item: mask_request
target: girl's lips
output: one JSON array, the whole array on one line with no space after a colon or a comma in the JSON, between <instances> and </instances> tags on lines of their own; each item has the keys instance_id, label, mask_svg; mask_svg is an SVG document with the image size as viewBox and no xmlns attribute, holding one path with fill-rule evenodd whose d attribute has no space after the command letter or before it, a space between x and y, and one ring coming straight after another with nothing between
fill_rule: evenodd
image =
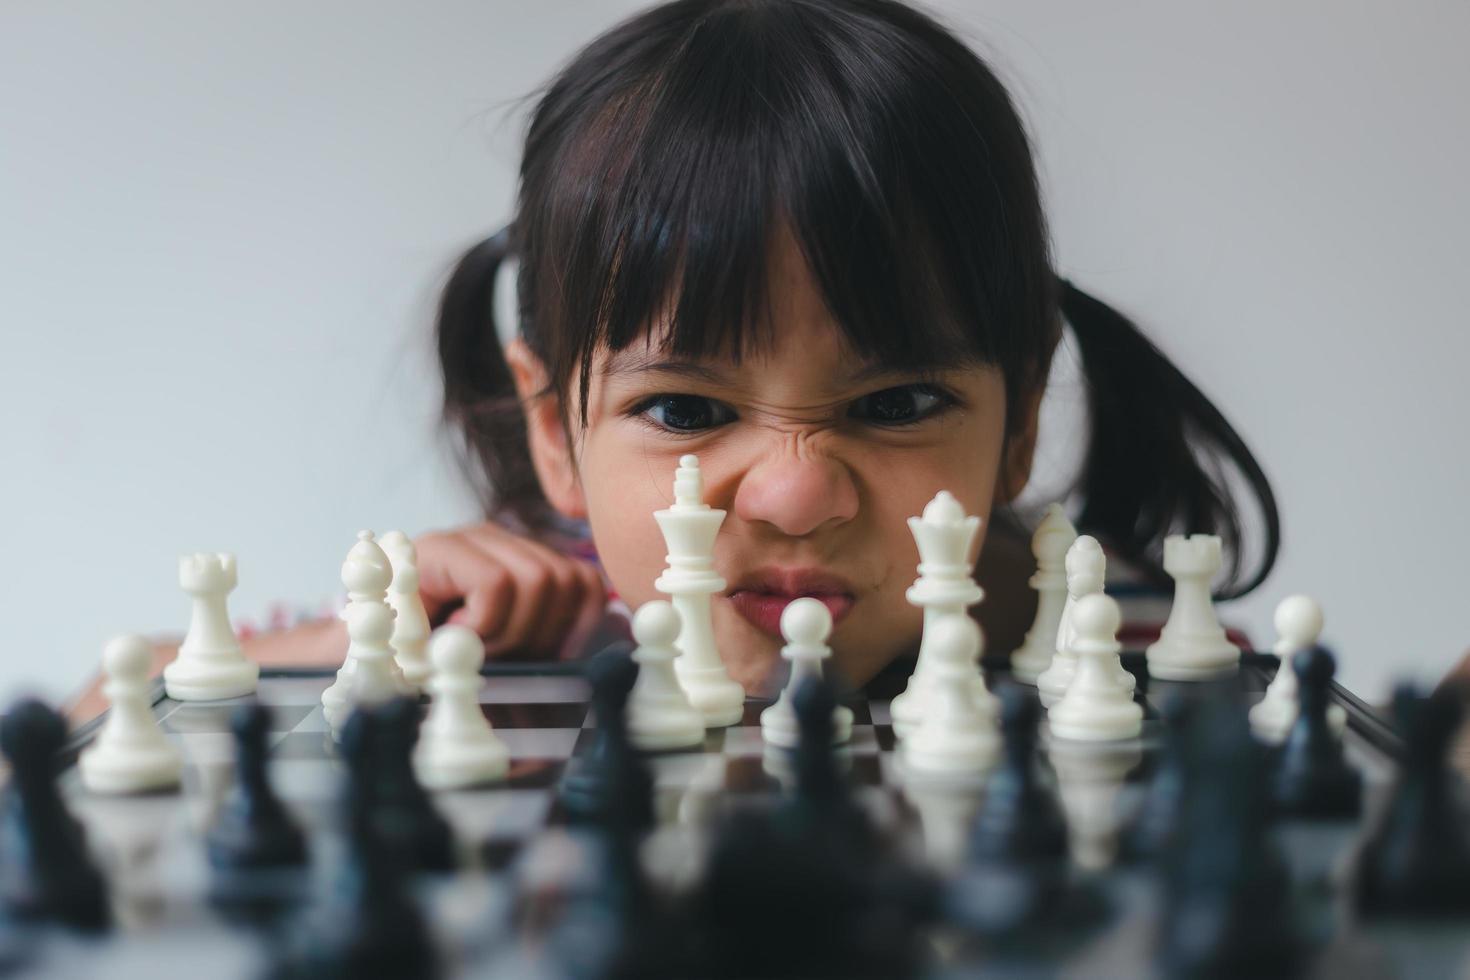
<instances>
[{"instance_id":1,"label":"girl's lips","mask_svg":"<svg viewBox=\"0 0 1470 980\"><path fill-rule=\"evenodd\" d=\"M780 618L787 604L801 596L738 590L728 596L730 602L741 616L764 631L776 637L781 637ZM842 594L811 595L824 604L832 615L834 626L847 614L854 602L853 596Z\"/></svg>"}]
</instances>

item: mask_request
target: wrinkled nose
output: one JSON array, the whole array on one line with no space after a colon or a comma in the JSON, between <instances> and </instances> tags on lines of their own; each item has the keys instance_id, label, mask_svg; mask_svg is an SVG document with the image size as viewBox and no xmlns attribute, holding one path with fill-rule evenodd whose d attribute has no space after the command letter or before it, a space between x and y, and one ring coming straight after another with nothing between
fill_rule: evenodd
<instances>
[{"instance_id":1,"label":"wrinkled nose","mask_svg":"<svg viewBox=\"0 0 1470 980\"><path fill-rule=\"evenodd\" d=\"M827 525L837 525L853 519L858 511L858 491L849 469L839 461L824 454L813 454L789 447L753 466L741 480L733 505L735 516L744 521L765 523L787 536L800 537L812 534Z\"/></svg>"}]
</instances>

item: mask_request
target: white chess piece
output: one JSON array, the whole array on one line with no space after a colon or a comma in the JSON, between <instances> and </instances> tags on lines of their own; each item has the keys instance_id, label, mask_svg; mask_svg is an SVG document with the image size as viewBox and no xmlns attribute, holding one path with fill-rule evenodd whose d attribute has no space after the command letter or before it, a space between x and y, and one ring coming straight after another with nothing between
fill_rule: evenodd
<instances>
[{"instance_id":1,"label":"white chess piece","mask_svg":"<svg viewBox=\"0 0 1470 980\"><path fill-rule=\"evenodd\" d=\"M1075 674L1077 660L1071 648L1073 636L1072 618L1076 603L1085 596L1103 591L1105 578L1106 558L1099 542L1091 535L1079 535L1068 550L1065 559L1068 592L1058 626L1057 646L1049 667L1039 675L1036 682L1042 703L1049 707L1061 699Z\"/></svg>"},{"instance_id":2,"label":"white chess piece","mask_svg":"<svg viewBox=\"0 0 1470 980\"><path fill-rule=\"evenodd\" d=\"M1072 649L1077 658L1076 673L1064 696L1049 709L1048 720L1051 733L1056 738L1084 741L1119 741L1138 737L1142 728L1142 709L1114 679L1114 670L1121 646L1115 638L1122 620L1117 601L1102 593L1094 593L1078 600L1072 612L1073 641Z\"/></svg>"},{"instance_id":3,"label":"white chess piece","mask_svg":"<svg viewBox=\"0 0 1470 980\"><path fill-rule=\"evenodd\" d=\"M416 551L412 542L402 531L386 532L378 542L391 563L392 577L386 600L396 613L393 632L390 642L395 652L395 659L404 680L406 690L412 693L423 689L431 671L426 651L430 635L430 625L420 593Z\"/></svg>"},{"instance_id":4,"label":"white chess piece","mask_svg":"<svg viewBox=\"0 0 1470 980\"><path fill-rule=\"evenodd\" d=\"M427 685L434 698L414 753L414 768L422 785L435 790L465 788L504 779L509 769L509 753L481 709L478 694L481 684L480 670L485 658L483 641L472 629L458 625L444 625L434 632L428 647L433 670Z\"/></svg>"},{"instance_id":5,"label":"white chess piece","mask_svg":"<svg viewBox=\"0 0 1470 980\"><path fill-rule=\"evenodd\" d=\"M192 599L192 613L188 631L175 659L164 668L165 692L171 699L182 701L212 701L244 696L253 693L258 687L259 666L245 657L228 617L227 596L238 585L236 562L233 554L201 552L182 556L179 561L179 583Z\"/></svg>"},{"instance_id":6,"label":"white chess piece","mask_svg":"<svg viewBox=\"0 0 1470 980\"><path fill-rule=\"evenodd\" d=\"M1278 638L1272 649L1280 661L1277 672L1261 700L1250 709L1249 717L1253 732L1264 741L1275 744L1284 741L1298 716L1299 708L1297 678L1291 662L1297 653L1316 644L1323 629L1324 619L1320 604L1305 595L1292 595L1282 600L1276 607L1273 620ZM1340 732L1346 721L1346 714L1340 705L1333 704L1328 709L1328 723Z\"/></svg>"},{"instance_id":7,"label":"white chess piece","mask_svg":"<svg viewBox=\"0 0 1470 980\"><path fill-rule=\"evenodd\" d=\"M1058 646L1058 634L1062 613L1068 594L1065 560L1066 553L1077 538L1077 532L1065 515L1060 504L1052 503L1032 537L1032 551L1037 563L1037 571L1030 577L1029 584L1038 594L1036 615L1021 647L1014 652L1011 659L1012 674L1019 681L1032 685L1049 666Z\"/></svg>"},{"instance_id":8,"label":"white chess piece","mask_svg":"<svg viewBox=\"0 0 1470 980\"><path fill-rule=\"evenodd\" d=\"M794 707L795 692L806 678L822 676L822 661L832 654L826 642L832 630L831 613L821 601L812 597L800 597L789 602L782 613L780 624L785 644L780 655L789 661L791 668L788 680L777 701L762 712L760 718L763 737L767 743L783 748L793 748L799 743L799 726ZM839 704L833 711L834 745L850 740L853 718L851 710Z\"/></svg>"},{"instance_id":9,"label":"white chess piece","mask_svg":"<svg viewBox=\"0 0 1470 980\"><path fill-rule=\"evenodd\" d=\"M1238 671L1241 650L1228 640L1215 612L1210 591L1211 581L1222 565L1222 542L1219 536L1197 535L1170 535L1164 542L1164 569L1175 580L1175 594L1170 613L1157 641L1146 649L1146 661L1150 676L1171 681L1208 680Z\"/></svg>"},{"instance_id":10,"label":"white chess piece","mask_svg":"<svg viewBox=\"0 0 1470 980\"><path fill-rule=\"evenodd\" d=\"M347 589L349 600L341 615L347 624L349 643L344 662L333 683L322 694L324 714L332 733L338 732L354 705L379 703L403 692L405 686L390 644L395 614L386 601L387 588L392 578L389 560L369 530L360 532L342 567L342 582Z\"/></svg>"},{"instance_id":11,"label":"white chess piece","mask_svg":"<svg viewBox=\"0 0 1470 980\"><path fill-rule=\"evenodd\" d=\"M900 747L905 774L945 776L975 775L994 766L1000 744L995 713L982 709L973 696L971 679L977 670L983 639L979 625L965 612L944 616L930 627L934 685L929 709L922 721Z\"/></svg>"},{"instance_id":12,"label":"white chess piece","mask_svg":"<svg viewBox=\"0 0 1470 980\"><path fill-rule=\"evenodd\" d=\"M949 491L940 491L925 507L922 517L911 517L907 520L920 554L918 577L905 594L909 602L924 609L923 631L917 661L904 691L893 699L889 707L896 735L906 739L918 726L931 709L934 681L930 631L935 623L951 615L967 615L967 608L982 600L985 595L973 578L973 563L970 554L982 520L976 515L967 516L958 500ZM993 716L997 714L997 705L978 668L971 679L971 693L980 709Z\"/></svg>"},{"instance_id":13,"label":"white chess piece","mask_svg":"<svg viewBox=\"0 0 1470 980\"><path fill-rule=\"evenodd\" d=\"M690 453L681 457L674 481L674 504L653 514L668 547L668 566L654 583L656 589L670 596L683 626L676 642L681 655L675 659L675 673L694 707L703 715L706 727L721 727L735 724L743 716L745 695L743 687L729 677L715 642L711 612L711 594L725 590L727 581L715 572L713 564L714 541L727 512L709 507L703 500L703 485L697 457Z\"/></svg>"},{"instance_id":14,"label":"white chess piece","mask_svg":"<svg viewBox=\"0 0 1470 980\"><path fill-rule=\"evenodd\" d=\"M702 745L705 739L704 716L693 707L678 681L674 666L677 654L674 644L681 627L678 614L670 603L663 600L653 600L642 605L633 617L632 630L637 647L632 656L641 665L627 705L627 726L630 739L637 748L647 751L662 751Z\"/></svg>"},{"instance_id":15,"label":"white chess piece","mask_svg":"<svg viewBox=\"0 0 1470 980\"><path fill-rule=\"evenodd\" d=\"M108 680L103 690L110 703L110 710L96 739L80 756L78 763L83 784L92 792L114 794L139 793L175 787L180 783L182 760L179 751L163 732L152 712L148 674L152 658L150 645L143 637L128 635L113 639L104 648L102 668Z\"/></svg>"}]
</instances>

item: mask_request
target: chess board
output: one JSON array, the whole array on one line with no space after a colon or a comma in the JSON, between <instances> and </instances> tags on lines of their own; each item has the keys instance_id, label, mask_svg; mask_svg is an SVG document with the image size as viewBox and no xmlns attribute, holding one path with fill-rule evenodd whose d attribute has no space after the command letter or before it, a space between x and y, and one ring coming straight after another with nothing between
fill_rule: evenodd
<instances>
[{"instance_id":1,"label":"chess board","mask_svg":"<svg viewBox=\"0 0 1470 980\"><path fill-rule=\"evenodd\" d=\"M187 759L182 791L139 797L101 797L83 790L73 762L99 722L75 730L61 784L111 882L118 926L96 941L55 935L29 950L27 975L137 977L204 972L213 978L255 976L266 961L270 943L215 905L201 837L234 774L229 718L238 702L176 703L160 692L154 710ZM454 875L425 880L420 890L450 977L541 975L521 969L511 909L530 886L575 869L577 848L555 793L562 771L593 739L586 683L570 665L488 665L480 704L513 758L509 781L489 788L436 794L436 803L457 831L463 867ZM1107 911L1084 932L1003 954L974 948L951 930L935 934L932 976L1011 975L1150 976L1151 931L1157 910L1146 870L1115 857L1118 833L1147 790L1159 744L1158 705L1167 685L1143 679L1143 655L1132 653L1123 662L1141 678L1138 695L1146 714L1143 738L1127 744L1070 748L1043 738L1045 776L1056 786L1069 822L1076 875L1097 885ZM790 757L763 744L758 718L767 702L751 700L739 725L710 732L702 749L650 756L659 825L647 847L651 874L661 887L677 891L698 876L700 851L715 815L731 807L774 803L791 786ZM1470 933L1461 922L1373 928L1355 925L1331 883L1357 835L1353 824L1284 824L1278 829L1295 871L1310 892L1323 941L1314 976L1455 976L1470 963ZM887 707L900 682L881 680L849 702L855 713L852 739L838 757L863 805L911 858L944 877L963 867L967 823L978 805L982 786L905 784ZM330 671L265 670L256 697L274 710L271 778L291 811L309 831L314 879L326 880L344 851L338 796L344 777L318 699L333 677ZM1365 775L1371 805L1391 776L1399 740L1384 719L1338 687L1333 695L1347 712L1346 749ZM1238 678L1243 688L1258 697L1275 667L1274 657L1248 654ZM994 684L1006 671L986 669Z\"/></svg>"}]
</instances>

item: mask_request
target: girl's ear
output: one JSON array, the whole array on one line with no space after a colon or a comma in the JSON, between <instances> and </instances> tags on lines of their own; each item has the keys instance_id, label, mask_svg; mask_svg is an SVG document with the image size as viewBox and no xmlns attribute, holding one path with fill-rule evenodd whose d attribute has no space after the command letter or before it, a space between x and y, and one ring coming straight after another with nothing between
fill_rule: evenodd
<instances>
[{"instance_id":1,"label":"girl's ear","mask_svg":"<svg viewBox=\"0 0 1470 980\"><path fill-rule=\"evenodd\" d=\"M1032 468L1039 426L1039 410L1044 386L1038 385L1021 402L1019 424L1008 434L1003 455L994 504L1001 505L1012 503L1027 486Z\"/></svg>"},{"instance_id":2,"label":"girl's ear","mask_svg":"<svg viewBox=\"0 0 1470 980\"><path fill-rule=\"evenodd\" d=\"M587 518L587 509L578 471L562 421L561 399L556 392L546 392L548 381L545 366L518 336L506 345L504 353L526 421L528 444L538 481L549 504L564 517L582 519Z\"/></svg>"}]
</instances>

